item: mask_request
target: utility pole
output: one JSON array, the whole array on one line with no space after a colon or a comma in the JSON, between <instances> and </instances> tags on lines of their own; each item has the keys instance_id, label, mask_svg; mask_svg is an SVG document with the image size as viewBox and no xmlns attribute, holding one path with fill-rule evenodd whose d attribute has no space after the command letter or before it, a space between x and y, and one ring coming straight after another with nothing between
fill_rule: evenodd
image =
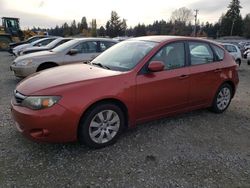
<instances>
[{"instance_id":1,"label":"utility pole","mask_svg":"<svg viewBox=\"0 0 250 188\"><path fill-rule=\"evenodd\" d=\"M230 34L231 37L233 34L233 32L235 21L234 17L232 23Z\"/></svg>"},{"instance_id":2,"label":"utility pole","mask_svg":"<svg viewBox=\"0 0 250 188\"><path fill-rule=\"evenodd\" d=\"M197 28L197 17L199 10L197 9L193 10L195 11L195 17L194 15L195 19L194 33L195 38L197 35L196 34L197 30L196 32Z\"/></svg>"}]
</instances>

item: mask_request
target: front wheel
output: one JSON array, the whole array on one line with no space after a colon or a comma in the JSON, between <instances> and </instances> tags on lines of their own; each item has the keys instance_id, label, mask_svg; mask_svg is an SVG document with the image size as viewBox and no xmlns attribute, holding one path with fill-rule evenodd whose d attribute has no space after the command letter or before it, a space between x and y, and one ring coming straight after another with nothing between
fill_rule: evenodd
<instances>
[{"instance_id":1,"label":"front wheel","mask_svg":"<svg viewBox=\"0 0 250 188\"><path fill-rule=\"evenodd\" d=\"M84 144L91 148L100 148L112 144L117 140L123 129L125 124L125 119L123 111L116 105L111 103L104 103L102 104L96 105L89 110L87 112L81 120L79 126L78 135L80 143Z\"/></svg>"},{"instance_id":2,"label":"front wheel","mask_svg":"<svg viewBox=\"0 0 250 188\"><path fill-rule=\"evenodd\" d=\"M241 64L241 60L239 59L237 59L236 62L239 66L239 68Z\"/></svg>"},{"instance_id":3,"label":"front wheel","mask_svg":"<svg viewBox=\"0 0 250 188\"><path fill-rule=\"evenodd\" d=\"M231 101L232 97L232 88L229 84L225 83L219 88L214 98L213 103L211 109L213 112L217 113L221 113L225 111L228 107Z\"/></svg>"}]
</instances>

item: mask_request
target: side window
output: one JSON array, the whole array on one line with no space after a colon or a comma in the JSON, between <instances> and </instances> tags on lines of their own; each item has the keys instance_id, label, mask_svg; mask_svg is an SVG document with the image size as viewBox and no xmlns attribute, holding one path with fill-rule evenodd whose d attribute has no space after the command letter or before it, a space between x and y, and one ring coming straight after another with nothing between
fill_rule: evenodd
<instances>
[{"instance_id":1,"label":"side window","mask_svg":"<svg viewBox=\"0 0 250 188\"><path fill-rule=\"evenodd\" d=\"M100 41L100 52L102 52L114 45L116 43L105 41Z\"/></svg>"},{"instance_id":2,"label":"side window","mask_svg":"<svg viewBox=\"0 0 250 188\"><path fill-rule=\"evenodd\" d=\"M224 50L221 48L217 46L213 45L212 46L212 47L217 57L217 60L222 61L224 58Z\"/></svg>"},{"instance_id":3,"label":"side window","mask_svg":"<svg viewBox=\"0 0 250 188\"><path fill-rule=\"evenodd\" d=\"M89 42L84 42L80 44L73 48L76 49L80 52L78 53L96 53L97 51L97 42L91 41L87 41Z\"/></svg>"},{"instance_id":4,"label":"side window","mask_svg":"<svg viewBox=\"0 0 250 188\"><path fill-rule=\"evenodd\" d=\"M180 42L175 42L177 43L172 43L165 46L150 60L153 61L162 61L165 65L165 69L171 69L183 67L185 66L185 52L184 43Z\"/></svg>"},{"instance_id":5,"label":"side window","mask_svg":"<svg viewBox=\"0 0 250 188\"><path fill-rule=\"evenodd\" d=\"M199 42L189 42L189 47L191 59L191 65L197 65L202 64L209 63L214 61L213 53L209 45L205 43Z\"/></svg>"},{"instance_id":6,"label":"side window","mask_svg":"<svg viewBox=\"0 0 250 188\"><path fill-rule=\"evenodd\" d=\"M63 40L56 44L55 47L56 47L70 40L68 38L67 40Z\"/></svg>"},{"instance_id":7,"label":"side window","mask_svg":"<svg viewBox=\"0 0 250 188\"><path fill-rule=\"evenodd\" d=\"M36 46L44 46L48 44L54 40L55 39L47 39L49 40L45 40L40 42L35 45Z\"/></svg>"},{"instance_id":8,"label":"side window","mask_svg":"<svg viewBox=\"0 0 250 188\"><path fill-rule=\"evenodd\" d=\"M237 52L237 48L236 50L235 46L228 46L230 47L230 51L233 52Z\"/></svg>"}]
</instances>

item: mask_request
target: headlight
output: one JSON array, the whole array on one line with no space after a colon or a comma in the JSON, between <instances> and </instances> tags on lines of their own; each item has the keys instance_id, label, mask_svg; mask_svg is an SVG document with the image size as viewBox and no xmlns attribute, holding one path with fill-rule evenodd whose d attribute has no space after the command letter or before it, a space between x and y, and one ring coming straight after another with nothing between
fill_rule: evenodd
<instances>
[{"instance_id":1,"label":"headlight","mask_svg":"<svg viewBox=\"0 0 250 188\"><path fill-rule=\"evenodd\" d=\"M27 66L31 64L32 64L32 59L25 59L27 60L23 60L19 62L16 62L16 65L21 66Z\"/></svg>"},{"instance_id":2,"label":"headlight","mask_svg":"<svg viewBox=\"0 0 250 188\"><path fill-rule=\"evenodd\" d=\"M26 97L22 102L21 105L23 106L34 110L38 110L47 108L51 107L59 101L61 97L59 96L28 96L30 97Z\"/></svg>"}]
</instances>

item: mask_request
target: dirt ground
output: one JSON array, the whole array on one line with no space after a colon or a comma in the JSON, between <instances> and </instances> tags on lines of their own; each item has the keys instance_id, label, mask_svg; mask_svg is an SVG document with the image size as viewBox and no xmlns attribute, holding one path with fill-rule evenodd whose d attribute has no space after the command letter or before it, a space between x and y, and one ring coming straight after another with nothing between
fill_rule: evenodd
<instances>
[{"instance_id":1,"label":"dirt ground","mask_svg":"<svg viewBox=\"0 0 250 188\"><path fill-rule=\"evenodd\" d=\"M186 187L223 187L228 188L235 187L250 188L250 67L244 61L239 71L240 83L236 95L227 111L222 114L214 114L205 109L172 117L146 123L124 133L116 144L99 150L91 150L77 143L61 144L43 144L30 141L21 135L16 129L10 113L10 102L15 86L20 80L15 77L9 67L14 58L5 52L0 52L0 169L0 187Z\"/></svg>"}]
</instances>

